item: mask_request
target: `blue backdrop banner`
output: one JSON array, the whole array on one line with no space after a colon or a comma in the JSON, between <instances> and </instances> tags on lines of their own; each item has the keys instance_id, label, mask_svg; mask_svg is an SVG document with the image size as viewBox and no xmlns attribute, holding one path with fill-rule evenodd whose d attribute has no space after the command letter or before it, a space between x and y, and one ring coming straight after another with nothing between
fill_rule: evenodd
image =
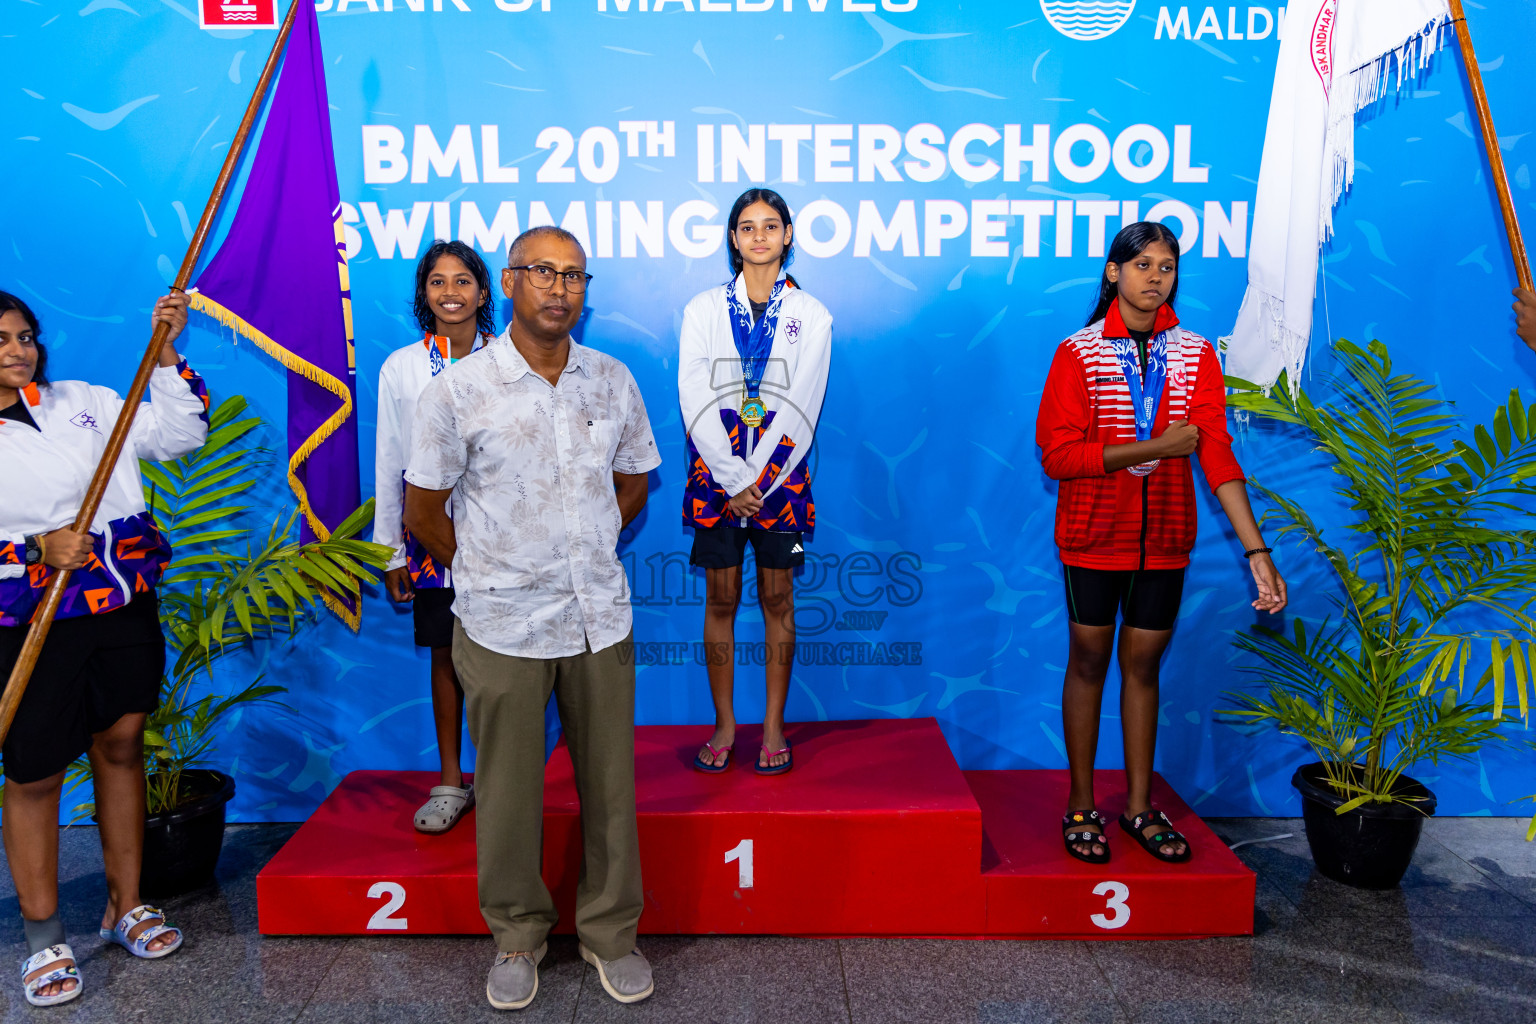
<instances>
[{"instance_id":1,"label":"blue backdrop banner","mask_svg":"<svg viewBox=\"0 0 1536 1024\"><path fill-rule=\"evenodd\" d=\"M554 222L574 231L593 258L582 341L624 359L640 383L665 461L621 550L635 593L640 723L711 722L705 674L694 655L702 633L703 579L686 567L690 537L680 524L685 442L676 396L677 327L689 297L728 278L722 223L734 196L753 183L780 189L796 212L797 280L835 315L833 369L814 457L819 526L796 595L801 654L788 701L791 720L936 715L964 768L1063 767L1059 704L1066 640L1061 576L1051 535L1056 490L1040 469L1033 422L1050 354L1086 317L1109 238L1137 218L1167 221L1183 245L1179 314L1211 339L1231 329L1242 293L1260 150L1283 7L1050 0L319 0L319 16L353 298L361 465L371 466L378 367L389 352L420 337L409 314L414 258L436 237L465 239L499 266L519 229ZM3 1L0 285L36 304L59 376L127 387L155 295L170 281L273 36L262 29L205 29L192 0ZM1402 368L1430 378L1470 423L1485 420L1511 386L1531 387L1536 360L1514 337L1506 297L1514 279L1454 45L1420 78L1370 111L1358 130L1358 174L1323 259L1309 387L1328 381L1327 337L1387 341ZM237 680L262 672L291 688L286 709L245 713L219 745L238 778L237 820L302 818L352 768L434 768L426 654L411 646L410 618L378 592L366 601L360 635L329 618L299 640L222 669ZM1158 767L1203 814L1296 814L1288 775L1304 753L1274 733L1246 734L1212 719L1225 691L1243 682L1230 636L1256 620L1241 550L1207 491L1181 618L1165 667ZM1536 10L1525 4L1468 5L1521 214L1529 216L1535 104L1526 85ZM286 390L278 364L204 320L183 345L218 397L243 392L271 424L267 444L281 450ZM1514 814L1533 785L1529 754L1511 746L1425 774L1446 813ZM1314 457L1250 433L1235 449L1249 474L1307 502L1325 524L1342 521ZM750 590L739 621L738 717L753 722L763 711L761 624ZM1314 553L1288 545L1276 552L1298 615L1320 620L1332 593ZM1110 686L1100 764L1120 765L1114 685ZM275 463L265 502L289 502Z\"/></svg>"}]
</instances>

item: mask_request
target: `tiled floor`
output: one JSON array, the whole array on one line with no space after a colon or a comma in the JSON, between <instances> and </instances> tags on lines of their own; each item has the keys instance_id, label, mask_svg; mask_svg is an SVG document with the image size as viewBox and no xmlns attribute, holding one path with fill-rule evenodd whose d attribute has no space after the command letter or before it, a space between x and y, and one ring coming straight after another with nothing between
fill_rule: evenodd
<instances>
[{"instance_id":1,"label":"tiled floor","mask_svg":"<svg viewBox=\"0 0 1536 1024\"><path fill-rule=\"evenodd\" d=\"M1519 819L1432 819L1402 889L1384 894L1352 890L1316 876L1297 819L1231 819L1210 822L1229 843L1293 832L1293 838L1244 846L1238 852L1259 874L1255 937L1181 942L1051 942L655 937L641 939L656 971L657 995L629 1008L608 999L568 938L552 942L536 1003L519 1014L497 1014L484 1003L483 980L493 951L488 938L261 938L256 932L254 875L294 826L231 827L217 886L170 902L171 914L190 934L186 948L164 962L138 962L94 937L105 893L94 829L74 827L63 836L62 907L88 988L77 1002L47 1011L28 1008L13 975L0 983L0 1011L5 1021L320 1022L621 1021L712 1024L898 1024L1044 1024L1048 1022L1326 1022L1330 1024L1536 1022L1536 845L1525 843ZM0 950L18 964L24 950L14 894L7 878L0 882Z\"/></svg>"}]
</instances>

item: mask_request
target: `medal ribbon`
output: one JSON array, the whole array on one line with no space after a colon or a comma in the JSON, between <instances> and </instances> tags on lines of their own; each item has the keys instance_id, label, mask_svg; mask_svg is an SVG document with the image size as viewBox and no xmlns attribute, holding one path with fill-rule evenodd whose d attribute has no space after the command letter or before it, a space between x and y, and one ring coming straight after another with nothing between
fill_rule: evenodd
<instances>
[{"instance_id":1,"label":"medal ribbon","mask_svg":"<svg viewBox=\"0 0 1536 1024\"><path fill-rule=\"evenodd\" d=\"M735 345L741 360L744 383L748 398L757 398L772 346L786 282L781 276L775 284L765 313L754 323L749 309L743 305L737 294L739 279L726 285L728 308Z\"/></svg>"},{"instance_id":2,"label":"medal ribbon","mask_svg":"<svg viewBox=\"0 0 1536 1024\"><path fill-rule=\"evenodd\" d=\"M424 334L424 343L428 351L431 374L434 378L452 362L449 340L446 336L438 336L427 330ZM487 335L478 333L472 345L471 354L483 347L487 340Z\"/></svg>"},{"instance_id":3,"label":"medal ribbon","mask_svg":"<svg viewBox=\"0 0 1536 1024\"><path fill-rule=\"evenodd\" d=\"M1148 343L1145 377L1138 363L1135 340L1128 337L1111 339L1118 360L1129 390L1135 419L1137 441L1145 441L1150 439L1167 378L1167 332L1161 332Z\"/></svg>"}]
</instances>

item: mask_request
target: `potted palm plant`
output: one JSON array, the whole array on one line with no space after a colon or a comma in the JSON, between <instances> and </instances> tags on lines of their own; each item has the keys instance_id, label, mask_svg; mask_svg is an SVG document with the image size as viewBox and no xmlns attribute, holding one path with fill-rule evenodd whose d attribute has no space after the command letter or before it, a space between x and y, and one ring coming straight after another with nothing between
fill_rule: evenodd
<instances>
[{"instance_id":1,"label":"potted palm plant","mask_svg":"<svg viewBox=\"0 0 1536 1024\"><path fill-rule=\"evenodd\" d=\"M145 728L147 812L141 887L146 896L163 897L194 889L212 879L222 845L226 805L236 792L233 778L211 766L218 730L237 709L273 702L285 689L257 678L231 692L220 692L212 671L216 661L260 642L290 638L314 620L315 606L327 595L355 603L362 583L376 581L369 568L382 569L390 554L389 548L355 539L372 518L373 500L366 502L325 540L301 545L292 539L297 512L280 513L261 534L247 524L252 507L239 502L255 485L262 452L247 442L261 420L243 416L247 402L237 395L221 403L211 414L208 440L198 451L167 463L141 462L148 507L171 542L175 554L160 587L160 618L170 649L159 709L148 718ZM84 756L71 767L66 784L89 782L90 764ZM81 815L93 813L92 804L78 806Z\"/></svg>"},{"instance_id":2,"label":"potted palm plant","mask_svg":"<svg viewBox=\"0 0 1536 1024\"><path fill-rule=\"evenodd\" d=\"M1493 425L1465 432L1432 385L1410 374L1394 373L1387 348L1378 341L1363 348L1342 340L1333 348L1342 367L1322 405L1280 381L1268 396L1247 382L1230 378L1231 404L1304 439L1329 460L1337 495L1353 519L1324 531L1301 505L1258 483L1254 485L1274 506L1265 518L1319 552L1338 585L1336 615L1312 627L1297 616L1288 632L1256 627L1234 641L1257 660L1249 669L1260 685L1235 695L1234 719L1278 728L1305 741L1319 761L1299 767L1292 781L1301 794L1307 835L1317 868L1328 877L1363 888L1394 888L1408 869L1424 818L1435 811L1435 795L1406 773L1417 765L1470 757L1487 744L1505 739L1512 722L1527 722L1536 650L1530 606L1536 594L1536 487L1536 405L1526 409L1517 390L1494 412Z\"/></svg>"}]
</instances>

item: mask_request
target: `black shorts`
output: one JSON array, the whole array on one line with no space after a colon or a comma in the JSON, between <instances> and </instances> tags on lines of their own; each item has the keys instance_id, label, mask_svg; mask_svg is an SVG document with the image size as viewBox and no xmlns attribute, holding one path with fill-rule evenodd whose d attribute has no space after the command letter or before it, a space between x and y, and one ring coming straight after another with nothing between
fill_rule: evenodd
<instances>
[{"instance_id":1,"label":"black shorts","mask_svg":"<svg viewBox=\"0 0 1536 1024\"><path fill-rule=\"evenodd\" d=\"M746 546L750 541L758 569L793 569L804 564L803 533L770 531L749 527L718 526L713 528L696 528L690 561L693 566L711 569L737 567L743 565Z\"/></svg>"},{"instance_id":2,"label":"black shorts","mask_svg":"<svg viewBox=\"0 0 1536 1024\"><path fill-rule=\"evenodd\" d=\"M451 609L454 598L454 588L430 588L415 590L412 602L415 646L429 648L443 648L452 646L452 636L455 617Z\"/></svg>"},{"instance_id":3,"label":"black shorts","mask_svg":"<svg viewBox=\"0 0 1536 1024\"><path fill-rule=\"evenodd\" d=\"M1103 570L1063 565L1068 614L1071 621L1080 625L1100 627L1115 625L1117 608L1121 613L1124 625L1141 629L1163 631L1172 629L1178 616L1186 569L1120 570Z\"/></svg>"},{"instance_id":4,"label":"black shorts","mask_svg":"<svg viewBox=\"0 0 1536 1024\"><path fill-rule=\"evenodd\" d=\"M155 594L140 595L124 607L105 613L56 620L52 625L2 750L4 776L19 783L36 782L64 770L91 746L94 735L113 726L123 715L156 710L166 657ZM0 672L8 678L25 640L28 626L0 627Z\"/></svg>"}]
</instances>

